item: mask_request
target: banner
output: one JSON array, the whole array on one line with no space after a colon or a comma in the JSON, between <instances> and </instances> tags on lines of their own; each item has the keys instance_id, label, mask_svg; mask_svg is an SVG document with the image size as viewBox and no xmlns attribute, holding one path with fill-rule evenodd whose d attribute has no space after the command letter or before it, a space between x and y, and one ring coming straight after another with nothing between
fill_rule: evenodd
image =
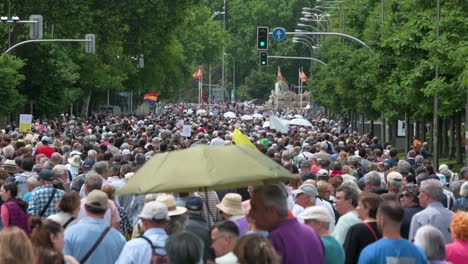
<instances>
[{"instance_id":1,"label":"banner","mask_svg":"<svg viewBox=\"0 0 468 264\"><path fill-rule=\"evenodd\" d=\"M246 145L252 148L257 149L255 145L251 142L249 138L242 133L239 129L235 128L234 132L231 137L233 142L237 145Z\"/></svg>"},{"instance_id":2,"label":"banner","mask_svg":"<svg viewBox=\"0 0 468 264\"><path fill-rule=\"evenodd\" d=\"M148 93L144 95L144 102L155 105L159 96L159 94L155 93Z\"/></svg>"},{"instance_id":3,"label":"banner","mask_svg":"<svg viewBox=\"0 0 468 264\"><path fill-rule=\"evenodd\" d=\"M289 129L289 121L287 120L281 119L275 116L270 116L270 128L273 129L274 129L282 133L288 133Z\"/></svg>"}]
</instances>

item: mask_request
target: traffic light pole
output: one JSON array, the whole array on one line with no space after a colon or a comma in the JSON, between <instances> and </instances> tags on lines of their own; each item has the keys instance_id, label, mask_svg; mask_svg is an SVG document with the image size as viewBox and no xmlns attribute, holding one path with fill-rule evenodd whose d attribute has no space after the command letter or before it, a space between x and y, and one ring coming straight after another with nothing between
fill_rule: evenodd
<instances>
[{"instance_id":1,"label":"traffic light pole","mask_svg":"<svg viewBox=\"0 0 468 264\"><path fill-rule=\"evenodd\" d=\"M268 58L281 59L290 59L307 60L312 60L320 63L326 66L327 64L322 61L315 58L309 57L302 57L286 56L268 56Z\"/></svg>"},{"instance_id":2,"label":"traffic light pole","mask_svg":"<svg viewBox=\"0 0 468 264\"><path fill-rule=\"evenodd\" d=\"M350 35L342 33L334 32L310 32L305 31L301 32L285 32L286 35L327 35L344 37L352 40L360 44L370 50L371 50L369 46L366 43L359 39ZM268 33L271 34L272 34L272 32Z\"/></svg>"},{"instance_id":3,"label":"traffic light pole","mask_svg":"<svg viewBox=\"0 0 468 264\"><path fill-rule=\"evenodd\" d=\"M88 39L36 39L32 40L28 40L20 42L12 46L5 51L0 57L1 58L12 50L19 46L30 43L39 42L91 42L94 40Z\"/></svg>"}]
</instances>

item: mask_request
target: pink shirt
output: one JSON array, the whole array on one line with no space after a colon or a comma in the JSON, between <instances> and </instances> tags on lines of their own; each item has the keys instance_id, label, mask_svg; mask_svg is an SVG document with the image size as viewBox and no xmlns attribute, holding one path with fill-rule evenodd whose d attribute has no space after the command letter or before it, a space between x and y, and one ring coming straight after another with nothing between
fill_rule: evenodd
<instances>
[{"instance_id":1,"label":"pink shirt","mask_svg":"<svg viewBox=\"0 0 468 264\"><path fill-rule=\"evenodd\" d=\"M454 264L465 264L468 259L468 240L462 240L456 239L454 242L446 245L446 253L447 257L446 260L451 262Z\"/></svg>"},{"instance_id":2,"label":"pink shirt","mask_svg":"<svg viewBox=\"0 0 468 264\"><path fill-rule=\"evenodd\" d=\"M4 204L2 205L1 206L1 218L3 225L3 227L8 227L9 225L9 211L6 205Z\"/></svg>"}]
</instances>

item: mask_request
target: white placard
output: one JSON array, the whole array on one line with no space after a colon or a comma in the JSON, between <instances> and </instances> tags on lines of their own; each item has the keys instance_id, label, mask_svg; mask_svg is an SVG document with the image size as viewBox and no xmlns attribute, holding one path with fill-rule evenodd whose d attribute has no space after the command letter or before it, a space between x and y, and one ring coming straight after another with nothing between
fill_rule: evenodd
<instances>
[{"instance_id":1,"label":"white placard","mask_svg":"<svg viewBox=\"0 0 468 264\"><path fill-rule=\"evenodd\" d=\"M183 129L182 134L183 137L191 137L191 126L189 125L183 125Z\"/></svg>"},{"instance_id":2,"label":"white placard","mask_svg":"<svg viewBox=\"0 0 468 264\"><path fill-rule=\"evenodd\" d=\"M20 114L19 123L19 128L20 132L30 132L31 130L32 119L32 115L30 114Z\"/></svg>"}]
</instances>

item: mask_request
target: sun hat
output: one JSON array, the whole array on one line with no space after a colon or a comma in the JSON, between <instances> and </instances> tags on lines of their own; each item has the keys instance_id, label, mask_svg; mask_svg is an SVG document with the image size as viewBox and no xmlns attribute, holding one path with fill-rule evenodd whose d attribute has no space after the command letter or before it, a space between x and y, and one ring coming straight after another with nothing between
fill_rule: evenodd
<instances>
[{"instance_id":1,"label":"sun hat","mask_svg":"<svg viewBox=\"0 0 468 264\"><path fill-rule=\"evenodd\" d=\"M330 214L326 208L322 206L312 206L307 208L296 217L301 220L316 220L322 222L329 223L333 220L332 219Z\"/></svg>"},{"instance_id":2,"label":"sun hat","mask_svg":"<svg viewBox=\"0 0 468 264\"><path fill-rule=\"evenodd\" d=\"M76 167L80 167L81 161L81 157L79 155L75 155L67 159L69 164L72 166Z\"/></svg>"},{"instance_id":3,"label":"sun hat","mask_svg":"<svg viewBox=\"0 0 468 264\"><path fill-rule=\"evenodd\" d=\"M240 215L244 215L244 212L242 208L242 198L239 194L235 193L227 193L223 198L221 202L222 203L216 204L217 208L223 212L233 216Z\"/></svg>"},{"instance_id":4,"label":"sun hat","mask_svg":"<svg viewBox=\"0 0 468 264\"><path fill-rule=\"evenodd\" d=\"M108 198L107 194L102 191L98 190L93 190L87 195L86 200L86 205L87 205L96 209L107 210L108 206Z\"/></svg>"},{"instance_id":5,"label":"sun hat","mask_svg":"<svg viewBox=\"0 0 468 264\"><path fill-rule=\"evenodd\" d=\"M146 203L143 208L141 214L140 212L139 218L143 219L152 220L170 220L168 213L168 209L166 205L164 203L156 201L153 201Z\"/></svg>"},{"instance_id":6,"label":"sun hat","mask_svg":"<svg viewBox=\"0 0 468 264\"><path fill-rule=\"evenodd\" d=\"M176 206L176 202L175 201L174 196L166 194L160 194L156 199L156 201L160 202L166 205L168 209L168 215L171 216L181 215L185 213L187 210L187 208L179 206Z\"/></svg>"}]
</instances>

